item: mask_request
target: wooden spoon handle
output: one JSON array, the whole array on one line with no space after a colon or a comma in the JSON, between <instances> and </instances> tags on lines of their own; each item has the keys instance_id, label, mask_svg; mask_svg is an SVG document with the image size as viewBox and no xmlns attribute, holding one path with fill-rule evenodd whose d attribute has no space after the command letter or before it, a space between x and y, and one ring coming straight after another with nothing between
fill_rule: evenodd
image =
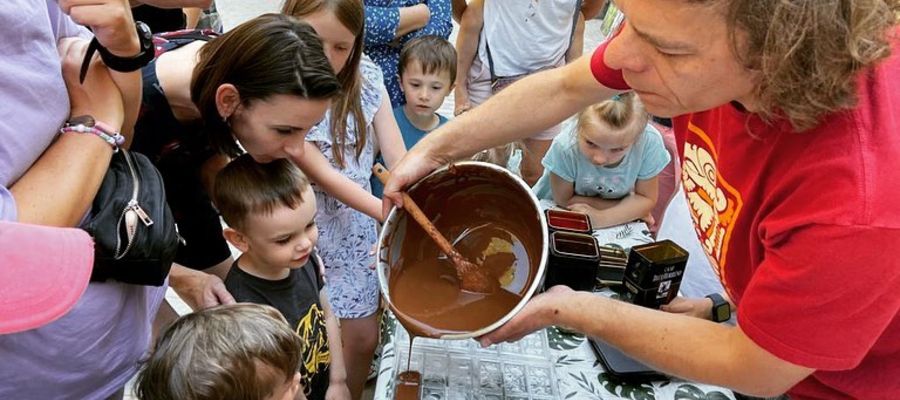
<instances>
[{"instance_id":1,"label":"wooden spoon handle","mask_svg":"<svg viewBox=\"0 0 900 400\"><path fill-rule=\"evenodd\" d=\"M436 243L444 254L452 257L457 254L450 242L442 235L423 212L406 192L401 192L405 209ZM373 167L373 174L385 185L390 177L390 173L381 163L376 163Z\"/></svg>"}]
</instances>

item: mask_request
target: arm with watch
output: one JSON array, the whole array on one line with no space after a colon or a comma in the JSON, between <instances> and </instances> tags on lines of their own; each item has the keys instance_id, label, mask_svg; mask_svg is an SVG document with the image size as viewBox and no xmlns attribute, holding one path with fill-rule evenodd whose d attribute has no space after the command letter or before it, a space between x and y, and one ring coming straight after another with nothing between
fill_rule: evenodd
<instances>
[{"instance_id":1,"label":"arm with watch","mask_svg":"<svg viewBox=\"0 0 900 400\"><path fill-rule=\"evenodd\" d=\"M90 206L106 172L114 147L98 134L62 133L9 189L15 201L17 218L20 222L54 226L76 226ZM62 74L66 82L71 108L70 117L82 117L81 121L97 123L114 133L136 117L140 100L140 65L132 72L112 72L98 62L91 63L81 84L79 74L89 41L76 38L67 38L59 41L58 46L62 67ZM77 22L88 25L93 29L98 41L117 55L138 54L139 40L125 0L108 0L102 3L95 0L59 0L59 7ZM130 128L124 135L128 140Z\"/></svg>"},{"instance_id":2,"label":"arm with watch","mask_svg":"<svg viewBox=\"0 0 900 400\"><path fill-rule=\"evenodd\" d=\"M130 135L139 112L142 92L141 68L149 63L154 57L154 50L152 42L152 33L146 24L134 21L131 14L129 1L125 0L59 0L59 6L74 22L91 28L95 36L87 46L81 67L79 77L82 83L89 66L102 62L109 69L110 75L121 93L125 109L125 117L121 128L126 134L126 149L130 144Z\"/></svg>"},{"instance_id":3,"label":"arm with watch","mask_svg":"<svg viewBox=\"0 0 900 400\"><path fill-rule=\"evenodd\" d=\"M731 318L734 307L731 300L721 294L714 293L708 295L703 298L689 298L678 296L669 303L660 307L660 310L672 313L687 315L716 322L726 322Z\"/></svg>"}]
</instances>

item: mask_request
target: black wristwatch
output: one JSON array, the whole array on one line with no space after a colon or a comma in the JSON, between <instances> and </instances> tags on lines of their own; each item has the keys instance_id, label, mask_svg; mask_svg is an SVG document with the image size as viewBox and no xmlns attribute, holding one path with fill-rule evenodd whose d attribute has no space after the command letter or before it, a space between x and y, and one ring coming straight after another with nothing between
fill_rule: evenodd
<instances>
[{"instance_id":1,"label":"black wristwatch","mask_svg":"<svg viewBox=\"0 0 900 400\"><path fill-rule=\"evenodd\" d=\"M96 36L92 39L86 52L82 64L79 78L82 83L86 75L94 51L98 52L105 65L112 70L123 72L131 72L139 69L150 63L153 59L155 55L155 51L152 40L152 33L148 25L140 21L135 22L137 34L140 44L140 50L137 55L130 57L121 57L113 54L107 49L100 44Z\"/></svg>"},{"instance_id":2,"label":"black wristwatch","mask_svg":"<svg viewBox=\"0 0 900 400\"><path fill-rule=\"evenodd\" d=\"M731 310L730 303L726 300L719 294L716 293L705 296L706 297L713 301L711 320L715 322L723 322L728 321L731 317Z\"/></svg>"}]
</instances>

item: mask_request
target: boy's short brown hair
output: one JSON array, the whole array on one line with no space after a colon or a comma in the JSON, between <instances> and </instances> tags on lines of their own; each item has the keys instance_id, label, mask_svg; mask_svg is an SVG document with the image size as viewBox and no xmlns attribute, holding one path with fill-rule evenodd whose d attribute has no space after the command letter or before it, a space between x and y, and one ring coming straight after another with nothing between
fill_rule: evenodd
<instances>
[{"instance_id":1,"label":"boy's short brown hair","mask_svg":"<svg viewBox=\"0 0 900 400\"><path fill-rule=\"evenodd\" d=\"M279 159L265 164L256 162L249 154L243 154L232 161L219 172L215 180L213 195L213 200L226 223L233 228L241 229L248 215L252 213L270 214L277 205L281 204L294 209L305 200L301 197L309 186L309 182L296 165L285 159Z\"/></svg>"},{"instance_id":2,"label":"boy's short brown hair","mask_svg":"<svg viewBox=\"0 0 900 400\"><path fill-rule=\"evenodd\" d=\"M399 61L398 73L401 77L404 70L412 61L418 61L424 73L429 74L433 73L438 74L447 70L450 75L450 84L455 83L457 68L457 54L455 49L450 42L438 36L432 35L426 35L411 40L405 44L401 51Z\"/></svg>"},{"instance_id":3,"label":"boy's short brown hair","mask_svg":"<svg viewBox=\"0 0 900 400\"><path fill-rule=\"evenodd\" d=\"M270 306L245 303L215 307L185 315L174 322L161 336L137 377L135 392L139 399L165 400L263 399L271 395L275 388L293 379L301 359L302 340L289 326L280 312Z\"/></svg>"}]
</instances>

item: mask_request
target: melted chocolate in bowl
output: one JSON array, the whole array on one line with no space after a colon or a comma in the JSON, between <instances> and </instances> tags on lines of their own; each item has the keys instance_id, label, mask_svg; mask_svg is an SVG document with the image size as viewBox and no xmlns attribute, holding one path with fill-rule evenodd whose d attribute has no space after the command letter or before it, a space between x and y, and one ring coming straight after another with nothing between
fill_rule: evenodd
<instances>
[{"instance_id":1,"label":"melted chocolate in bowl","mask_svg":"<svg viewBox=\"0 0 900 400\"><path fill-rule=\"evenodd\" d=\"M533 196L524 186L505 173L478 163L462 163L431 175L410 189L409 194L464 257L479 266L500 282L502 289L489 295L461 291L452 261L443 256L438 248L415 221L399 210L400 216L388 222L382 235L379 272L382 279L387 279L387 289L381 284L389 304L401 323L413 336L438 337L476 332L501 320L535 291L546 256L546 227Z\"/></svg>"}]
</instances>

